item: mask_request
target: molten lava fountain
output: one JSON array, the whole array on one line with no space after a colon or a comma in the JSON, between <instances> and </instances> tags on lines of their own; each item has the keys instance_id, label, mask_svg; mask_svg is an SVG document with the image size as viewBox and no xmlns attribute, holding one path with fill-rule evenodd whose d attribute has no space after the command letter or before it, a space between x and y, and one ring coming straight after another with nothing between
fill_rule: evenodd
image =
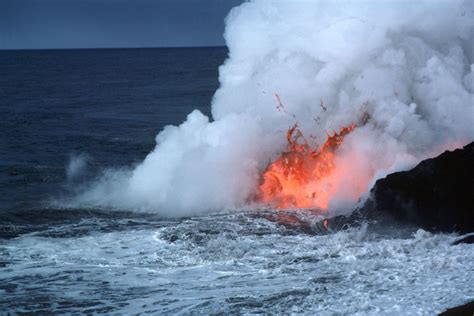
<instances>
[{"instance_id":1,"label":"molten lava fountain","mask_svg":"<svg viewBox=\"0 0 474 316\"><path fill-rule=\"evenodd\" d=\"M355 123L348 127L344 127L339 131L327 136L326 142L321 146L314 149L310 147L296 124L287 131L288 148L274 162L269 165L263 174L258 197L259 202L273 205L280 209L299 208L310 208L317 209L324 213L328 210L329 201L336 191L335 183L337 175L334 171L334 160L336 151L346 135L355 129Z\"/></svg>"}]
</instances>

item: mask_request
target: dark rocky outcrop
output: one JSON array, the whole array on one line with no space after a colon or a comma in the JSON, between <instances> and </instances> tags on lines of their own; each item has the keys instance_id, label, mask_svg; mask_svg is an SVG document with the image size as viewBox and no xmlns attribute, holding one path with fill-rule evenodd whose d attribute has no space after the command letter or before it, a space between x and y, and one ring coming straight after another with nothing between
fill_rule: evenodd
<instances>
[{"instance_id":1,"label":"dark rocky outcrop","mask_svg":"<svg viewBox=\"0 0 474 316\"><path fill-rule=\"evenodd\" d=\"M449 309L438 315L443 316L455 316L460 315L458 316L465 315L474 315L474 301L470 302L460 306Z\"/></svg>"},{"instance_id":2,"label":"dark rocky outcrop","mask_svg":"<svg viewBox=\"0 0 474 316\"><path fill-rule=\"evenodd\" d=\"M339 229L356 224L362 220L389 223L409 224L434 232L455 232L464 234L474 232L474 143L470 143L463 148L452 151L447 151L435 158L424 160L411 170L393 173L382 179L378 180L371 191L371 197L361 208L354 211L350 216L344 217L339 216L330 220L330 228Z\"/></svg>"},{"instance_id":3,"label":"dark rocky outcrop","mask_svg":"<svg viewBox=\"0 0 474 316\"><path fill-rule=\"evenodd\" d=\"M474 244L474 234L471 234L463 236L461 238L453 242L452 245L467 244Z\"/></svg>"},{"instance_id":4,"label":"dark rocky outcrop","mask_svg":"<svg viewBox=\"0 0 474 316\"><path fill-rule=\"evenodd\" d=\"M371 199L366 203L361 211L371 217L381 214L385 214L401 222L411 223L428 230L434 231L468 233L474 231L474 143L470 143L463 148L452 151L447 151L435 158L424 160L411 170L390 174L386 178L378 180L371 191Z\"/></svg>"}]
</instances>

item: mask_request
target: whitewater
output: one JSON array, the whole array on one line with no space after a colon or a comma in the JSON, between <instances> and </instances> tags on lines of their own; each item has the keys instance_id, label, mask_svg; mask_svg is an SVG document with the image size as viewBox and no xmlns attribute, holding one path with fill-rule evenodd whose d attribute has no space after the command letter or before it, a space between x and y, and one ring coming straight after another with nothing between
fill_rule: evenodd
<instances>
[{"instance_id":1,"label":"whitewater","mask_svg":"<svg viewBox=\"0 0 474 316\"><path fill-rule=\"evenodd\" d=\"M451 245L458 237L454 235L434 234L421 230L392 230L384 226L384 234L365 227L324 235L320 235L296 228L288 228L246 211L169 221L147 217L139 217L123 214L114 218L100 213L76 223L52 228L40 233L32 233L8 242L1 241L1 259L11 262L0 270L2 282L0 302L3 311L70 313L80 312L181 314L254 313L285 313L331 315L394 315L432 315L474 299L474 257L472 246L467 244Z\"/></svg>"}]
</instances>

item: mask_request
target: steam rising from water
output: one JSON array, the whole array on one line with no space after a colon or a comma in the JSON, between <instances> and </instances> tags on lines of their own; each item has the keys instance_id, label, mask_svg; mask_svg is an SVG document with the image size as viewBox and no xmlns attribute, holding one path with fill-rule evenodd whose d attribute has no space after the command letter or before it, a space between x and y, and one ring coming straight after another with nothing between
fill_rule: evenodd
<instances>
[{"instance_id":1,"label":"steam rising from water","mask_svg":"<svg viewBox=\"0 0 474 316\"><path fill-rule=\"evenodd\" d=\"M66 168L66 179L70 182L74 181L75 180L81 176L85 169L86 169L89 158L86 154L81 154L77 155L70 156L70 160Z\"/></svg>"},{"instance_id":2,"label":"steam rising from water","mask_svg":"<svg viewBox=\"0 0 474 316\"><path fill-rule=\"evenodd\" d=\"M212 105L213 122L196 110L179 126L167 126L156 138L157 146L140 165L129 171L111 171L75 199L75 203L84 206L106 206L159 212L164 215L177 216L248 205L258 185L260 172L285 148L285 132L296 121L292 116L276 110L276 101L272 93L278 92L287 111L295 116L304 134L316 136L312 141L321 144L326 134L355 122L360 126L347 137L336 158L336 171L340 173L338 189L330 203L330 209L335 211L355 205L361 192L367 192L375 179L389 172L409 167L420 160L450 147L460 145L474 138L473 120L474 116L474 51L474 5L472 1L419 1L415 3L403 1L257 1L246 2L231 11L226 20L225 38L230 52L225 64L219 68L221 85L214 97Z\"/></svg>"}]
</instances>

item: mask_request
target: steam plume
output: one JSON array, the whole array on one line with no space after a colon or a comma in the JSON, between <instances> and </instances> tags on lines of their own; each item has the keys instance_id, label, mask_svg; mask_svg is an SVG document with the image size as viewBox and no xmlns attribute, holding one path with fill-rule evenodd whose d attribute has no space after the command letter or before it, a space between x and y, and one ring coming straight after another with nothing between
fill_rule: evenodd
<instances>
[{"instance_id":1,"label":"steam plume","mask_svg":"<svg viewBox=\"0 0 474 316\"><path fill-rule=\"evenodd\" d=\"M81 205L118 207L157 212L170 217L247 206L258 185L260 173L285 147L285 132L297 120L304 135L315 135L313 142L322 143L326 132L331 132L355 122L358 126L345 140L336 159L336 172L340 173L338 190L330 202L330 209L336 211L356 204L360 192L366 192L375 179L389 172L409 167L420 160L450 147L458 146L474 138L474 64L474 6L472 1L281 1L256 0L245 3L231 11L226 20L225 40L229 48L229 57L219 70L220 88L216 91L212 105L213 122L195 109L180 126L167 126L156 138L157 146L138 167L126 172L110 172L75 199ZM277 111L274 92L278 93L288 113Z\"/></svg>"}]
</instances>

